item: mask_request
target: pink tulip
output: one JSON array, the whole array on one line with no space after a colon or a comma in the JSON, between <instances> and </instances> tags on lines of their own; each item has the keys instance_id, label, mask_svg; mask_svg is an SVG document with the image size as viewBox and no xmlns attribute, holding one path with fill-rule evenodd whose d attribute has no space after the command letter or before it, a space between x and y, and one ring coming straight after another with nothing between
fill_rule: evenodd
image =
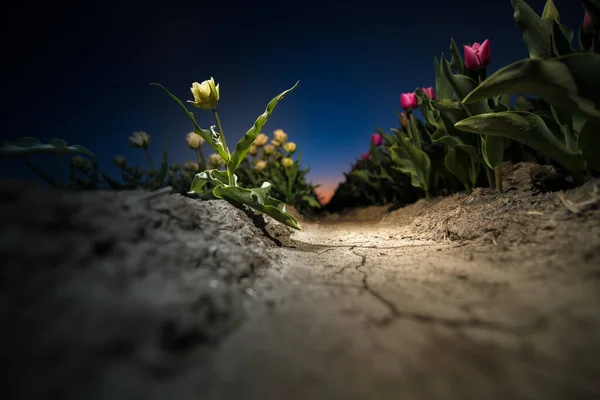
<instances>
[{"instance_id":1,"label":"pink tulip","mask_svg":"<svg viewBox=\"0 0 600 400\"><path fill-rule=\"evenodd\" d=\"M469 70L473 71L477 71L482 69L486 67L490 62L491 57L489 41L487 38L482 44L476 42L472 46L464 45L464 57L465 67Z\"/></svg>"},{"instance_id":2,"label":"pink tulip","mask_svg":"<svg viewBox=\"0 0 600 400\"><path fill-rule=\"evenodd\" d=\"M422 90L431 100L435 100L435 97L434 88L430 86L431 87L426 88L422 88Z\"/></svg>"},{"instance_id":3,"label":"pink tulip","mask_svg":"<svg viewBox=\"0 0 600 400\"><path fill-rule=\"evenodd\" d=\"M403 109L407 111L417 108L418 105L417 100L416 93L412 92L414 93L402 93L401 96L401 105Z\"/></svg>"},{"instance_id":4,"label":"pink tulip","mask_svg":"<svg viewBox=\"0 0 600 400\"><path fill-rule=\"evenodd\" d=\"M371 156L369 152L368 152L361 154L361 160L368 161L366 160L370 160Z\"/></svg>"},{"instance_id":5,"label":"pink tulip","mask_svg":"<svg viewBox=\"0 0 600 400\"><path fill-rule=\"evenodd\" d=\"M585 12L582 27L584 32L588 34L592 33L595 29L595 27L592 19L590 15L586 10Z\"/></svg>"},{"instance_id":6,"label":"pink tulip","mask_svg":"<svg viewBox=\"0 0 600 400\"><path fill-rule=\"evenodd\" d=\"M371 140L373 144L377 146L381 146L383 143L383 139L382 135L378 133L375 133L371 135Z\"/></svg>"}]
</instances>

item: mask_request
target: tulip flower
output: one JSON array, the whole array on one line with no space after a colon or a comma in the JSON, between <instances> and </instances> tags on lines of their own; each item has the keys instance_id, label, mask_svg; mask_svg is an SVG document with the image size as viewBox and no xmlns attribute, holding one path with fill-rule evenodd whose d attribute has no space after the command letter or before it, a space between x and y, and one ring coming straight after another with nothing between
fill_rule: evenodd
<instances>
[{"instance_id":1,"label":"tulip flower","mask_svg":"<svg viewBox=\"0 0 600 400\"><path fill-rule=\"evenodd\" d=\"M274 140L281 144L284 144L286 141L288 136L282 129L278 129L273 132L274 136Z\"/></svg>"},{"instance_id":2,"label":"tulip flower","mask_svg":"<svg viewBox=\"0 0 600 400\"><path fill-rule=\"evenodd\" d=\"M258 134L253 143L255 146L260 147L264 146L268 141L268 136L263 133L259 133L261 134Z\"/></svg>"},{"instance_id":3,"label":"tulip flower","mask_svg":"<svg viewBox=\"0 0 600 400\"><path fill-rule=\"evenodd\" d=\"M188 161L184 163L184 170L186 170L192 172L199 172L200 168L199 164L196 162L192 161Z\"/></svg>"},{"instance_id":4,"label":"tulip flower","mask_svg":"<svg viewBox=\"0 0 600 400\"><path fill-rule=\"evenodd\" d=\"M139 132L134 132L129 138L129 142L132 147L139 148L146 148L149 146L150 142L150 137L146 132L142 131L137 131Z\"/></svg>"},{"instance_id":5,"label":"tulip flower","mask_svg":"<svg viewBox=\"0 0 600 400\"><path fill-rule=\"evenodd\" d=\"M188 102L199 108L204 109L211 110L215 110L220 97L219 90L219 84L215 84L214 80L211 76L210 80L203 81L202 83L194 82L190 89L194 97L194 101L187 100Z\"/></svg>"},{"instance_id":6,"label":"tulip flower","mask_svg":"<svg viewBox=\"0 0 600 400\"><path fill-rule=\"evenodd\" d=\"M275 139L271 141L271 144L276 147L278 148L281 147L282 144L277 140L275 140Z\"/></svg>"},{"instance_id":7,"label":"tulip flower","mask_svg":"<svg viewBox=\"0 0 600 400\"><path fill-rule=\"evenodd\" d=\"M208 163L211 168L217 168L225 165L225 161L223 159L219 154L215 153L212 153L208 158Z\"/></svg>"},{"instance_id":8,"label":"tulip flower","mask_svg":"<svg viewBox=\"0 0 600 400\"><path fill-rule=\"evenodd\" d=\"M366 160L370 160L371 156L369 152L368 152L361 154L361 160L368 161Z\"/></svg>"},{"instance_id":9,"label":"tulip flower","mask_svg":"<svg viewBox=\"0 0 600 400\"><path fill-rule=\"evenodd\" d=\"M491 55L490 50L489 40L487 39L482 43L480 44L476 42L472 46L464 45L464 59L465 67L469 70L474 71L478 71L484 69L490 62Z\"/></svg>"},{"instance_id":10,"label":"tulip flower","mask_svg":"<svg viewBox=\"0 0 600 400\"><path fill-rule=\"evenodd\" d=\"M292 158L286 157L281 160L281 164L286 168L288 168L292 166L293 165L293 161Z\"/></svg>"},{"instance_id":11,"label":"tulip flower","mask_svg":"<svg viewBox=\"0 0 600 400\"><path fill-rule=\"evenodd\" d=\"M265 154L267 154L268 155L273 153L275 149L275 147L273 145L269 144L265 146L264 146L263 150Z\"/></svg>"},{"instance_id":12,"label":"tulip flower","mask_svg":"<svg viewBox=\"0 0 600 400\"><path fill-rule=\"evenodd\" d=\"M118 155L114 157L113 162L114 165L120 168L122 168L126 165L126 161L125 157L121 155Z\"/></svg>"},{"instance_id":13,"label":"tulip flower","mask_svg":"<svg viewBox=\"0 0 600 400\"><path fill-rule=\"evenodd\" d=\"M254 145L253 145L249 148L248 153L253 156L257 155L258 151L258 148Z\"/></svg>"},{"instance_id":14,"label":"tulip flower","mask_svg":"<svg viewBox=\"0 0 600 400\"><path fill-rule=\"evenodd\" d=\"M422 90L431 100L435 100L435 97L434 88L430 86L431 87L426 88L422 88Z\"/></svg>"},{"instance_id":15,"label":"tulip flower","mask_svg":"<svg viewBox=\"0 0 600 400\"><path fill-rule=\"evenodd\" d=\"M284 145L284 149L290 154L294 153L296 150L296 144L293 142L289 142Z\"/></svg>"},{"instance_id":16,"label":"tulip flower","mask_svg":"<svg viewBox=\"0 0 600 400\"><path fill-rule=\"evenodd\" d=\"M186 135L186 140L189 147L194 150L198 149L205 141L203 138L194 132L191 132Z\"/></svg>"},{"instance_id":17,"label":"tulip flower","mask_svg":"<svg viewBox=\"0 0 600 400\"><path fill-rule=\"evenodd\" d=\"M256 163L255 168L255 169L261 171L265 169L267 165L267 162L263 160L260 160Z\"/></svg>"},{"instance_id":18,"label":"tulip flower","mask_svg":"<svg viewBox=\"0 0 600 400\"><path fill-rule=\"evenodd\" d=\"M383 143L383 139L382 135L378 133L375 133L371 135L371 139L372 143L376 146L381 146Z\"/></svg>"},{"instance_id":19,"label":"tulip flower","mask_svg":"<svg viewBox=\"0 0 600 400\"><path fill-rule=\"evenodd\" d=\"M401 96L401 105L404 110L409 111L413 109L417 108L418 105L417 100L416 93L412 92L414 93L402 93Z\"/></svg>"},{"instance_id":20,"label":"tulip flower","mask_svg":"<svg viewBox=\"0 0 600 400\"><path fill-rule=\"evenodd\" d=\"M584 17L582 25L583 32L588 34L592 33L595 29L595 26L593 21L590 15L586 10L584 16Z\"/></svg>"}]
</instances>

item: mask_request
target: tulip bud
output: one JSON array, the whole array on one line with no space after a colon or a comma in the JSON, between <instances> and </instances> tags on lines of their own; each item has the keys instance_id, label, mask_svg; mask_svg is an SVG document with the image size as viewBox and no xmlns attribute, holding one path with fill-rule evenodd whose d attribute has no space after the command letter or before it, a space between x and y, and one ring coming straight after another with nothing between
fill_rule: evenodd
<instances>
[{"instance_id":1,"label":"tulip bud","mask_svg":"<svg viewBox=\"0 0 600 400\"><path fill-rule=\"evenodd\" d=\"M193 161L188 161L184 163L184 168L186 171L193 172L199 172L200 167L198 163Z\"/></svg>"},{"instance_id":2,"label":"tulip bud","mask_svg":"<svg viewBox=\"0 0 600 400\"><path fill-rule=\"evenodd\" d=\"M490 62L491 57L489 40L487 39L481 44L476 42L472 46L464 45L464 60L465 66L468 70L473 71L478 71L485 68Z\"/></svg>"},{"instance_id":3,"label":"tulip bud","mask_svg":"<svg viewBox=\"0 0 600 400\"><path fill-rule=\"evenodd\" d=\"M252 145L249 149L248 152L250 155L255 156L258 152L258 147L257 149L256 145Z\"/></svg>"},{"instance_id":4,"label":"tulip bud","mask_svg":"<svg viewBox=\"0 0 600 400\"><path fill-rule=\"evenodd\" d=\"M292 159L293 158L286 157L281 160L281 164L286 168L292 167L294 163Z\"/></svg>"},{"instance_id":5,"label":"tulip bud","mask_svg":"<svg viewBox=\"0 0 600 400\"><path fill-rule=\"evenodd\" d=\"M199 108L211 110L215 110L220 97L219 90L219 84L215 85L215 81L211 76L210 80L203 81L202 83L194 82L190 89L194 97L194 101L187 100L188 102Z\"/></svg>"},{"instance_id":6,"label":"tulip bud","mask_svg":"<svg viewBox=\"0 0 600 400\"><path fill-rule=\"evenodd\" d=\"M186 139L188 146L192 149L198 149L205 141L202 137L194 132L191 132L187 134Z\"/></svg>"},{"instance_id":7,"label":"tulip bud","mask_svg":"<svg viewBox=\"0 0 600 400\"><path fill-rule=\"evenodd\" d=\"M284 149L290 154L293 154L296 150L296 144L293 142L289 142L284 145Z\"/></svg>"},{"instance_id":8,"label":"tulip bud","mask_svg":"<svg viewBox=\"0 0 600 400\"><path fill-rule=\"evenodd\" d=\"M149 146L150 142L150 137L146 132L142 131L137 131L132 134L129 138L130 145L135 148L145 148Z\"/></svg>"},{"instance_id":9,"label":"tulip bud","mask_svg":"<svg viewBox=\"0 0 600 400\"><path fill-rule=\"evenodd\" d=\"M288 136L282 129L278 129L273 132L274 136L274 139L281 144L284 144L286 141Z\"/></svg>"},{"instance_id":10,"label":"tulip bud","mask_svg":"<svg viewBox=\"0 0 600 400\"><path fill-rule=\"evenodd\" d=\"M378 133L375 133L371 135L371 140L372 142L375 146L379 146L383 144L383 137L382 135Z\"/></svg>"},{"instance_id":11,"label":"tulip bud","mask_svg":"<svg viewBox=\"0 0 600 400\"><path fill-rule=\"evenodd\" d=\"M274 146L278 148L279 147L281 147L281 143L280 142L276 140L272 140L271 143Z\"/></svg>"},{"instance_id":12,"label":"tulip bud","mask_svg":"<svg viewBox=\"0 0 600 400\"><path fill-rule=\"evenodd\" d=\"M408 119L406 113L401 113L401 123L402 127L406 127L408 123Z\"/></svg>"},{"instance_id":13,"label":"tulip bud","mask_svg":"<svg viewBox=\"0 0 600 400\"><path fill-rule=\"evenodd\" d=\"M168 173L169 178L174 179L175 177L175 171L171 170Z\"/></svg>"},{"instance_id":14,"label":"tulip bud","mask_svg":"<svg viewBox=\"0 0 600 400\"><path fill-rule=\"evenodd\" d=\"M85 158L81 156L75 156L71 158L71 164L73 167L82 171L87 171L91 166L91 165L90 161Z\"/></svg>"},{"instance_id":15,"label":"tulip bud","mask_svg":"<svg viewBox=\"0 0 600 400\"><path fill-rule=\"evenodd\" d=\"M170 168L170 170L174 171L178 171L180 169L180 165L178 164L171 164L169 168Z\"/></svg>"},{"instance_id":16,"label":"tulip bud","mask_svg":"<svg viewBox=\"0 0 600 400\"><path fill-rule=\"evenodd\" d=\"M263 133L259 133L255 139L253 144L258 147L261 147L265 145L268 141L268 136Z\"/></svg>"},{"instance_id":17,"label":"tulip bud","mask_svg":"<svg viewBox=\"0 0 600 400\"><path fill-rule=\"evenodd\" d=\"M582 25L582 29L584 33L589 34L593 33L593 32L596 28L596 27L592 19L590 14L586 11L585 12L584 17Z\"/></svg>"},{"instance_id":18,"label":"tulip bud","mask_svg":"<svg viewBox=\"0 0 600 400\"><path fill-rule=\"evenodd\" d=\"M273 145L269 144L264 146L263 151L265 154L269 155L273 153L275 149Z\"/></svg>"},{"instance_id":19,"label":"tulip bud","mask_svg":"<svg viewBox=\"0 0 600 400\"><path fill-rule=\"evenodd\" d=\"M122 168L125 166L126 162L126 161L125 157L121 155L118 155L113 158L113 164L117 167Z\"/></svg>"},{"instance_id":20,"label":"tulip bud","mask_svg":"<svg viewBox=\"0 0 600 400\"><path fill-rule=\"evenodd\" d=\"M435 97L434 88L430 86L431 87L426 88L422 88L422 90L431 100L435 100Z\"/></svg>"},{"instance_id":21,"label":"tulip bud","mask_svg":"<svg viewBox=\"0 0 600 400\"><path fill-rule=\"evenodd\" d=\"M225 163L223 159L219 154L215 153L212 153L208 158L208 164L212 169L217 168L225 165Z\"/></svg>"},{"instance_id":22,"label":"tulip bud","mask_svg":"<svg viewBox=\"0 0 600 400\"><path fill-rule=\"evenodd\" d=\"M401 105L404 110L409 111L418 107L416 93L412 92L414 93L402 93L401 96Z\"/></svg>"},{"instance_id":23,"label":"tulip bud","mask_svg":"<svg viewBox=\"0 0 600 400\"><path fill-rule=\"evenodd\" d=\"M368 152L361 154L361 160L368 161L366 160L370 160L371 156L369 152Z\"/></svg>"},{"instance_id":24,"label":"tulip bud","mask_svg":"<svg viewBox=\"0 0 600 400\"><path fill-rule=\"evenodd\" d=\"M267 165L267 162L263 160L261 160L257 162L255 166L255 169L261 171L265 169Z\"/></svg>"}]
</instances>

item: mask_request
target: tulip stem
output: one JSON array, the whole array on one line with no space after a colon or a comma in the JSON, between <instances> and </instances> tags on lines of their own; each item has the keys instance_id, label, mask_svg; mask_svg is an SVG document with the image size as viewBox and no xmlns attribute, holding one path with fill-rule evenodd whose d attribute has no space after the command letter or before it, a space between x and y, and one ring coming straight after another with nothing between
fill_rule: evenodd
<instances>
[{"instance_id":1,"label":"tulip stem","mask_svg":"<svg viewBox=\"0 0 600 400\"><path fill-rule=\"evenodd\" d=\"M200 169L205 170L206 168L206 164L203 152L201 148L197 148L199 149L195 149L196 154L198 162L199 166L200 164Z\"/></svg>"},{"instance_id":2,"label":"tulip stem","mask_svg":"<svg viewBox=\"0 0 600 400\"><path fill-rule=\"evenodd\" d=\"M494 169L494 174L496 191L499 193L501 193L503 192L502 181L502 167L498 167Z\"/></svg>"},{"instance_id":3,"label":"tulip stem","mask_svg":"<svg viewBox=\"0 0 600 400\"><path fill-rule=\"evenodd\" d=\"M144 147L144 150L149 163L150 169L153 172L155 172L155 169L149 153L147 147Z\"/></svg>"},{"instance_id":4,"label":"tulip stem","mask_svg":"<svg viewBox=\"0 0 600 400\"><path fill-rule=\"evenodd\" d=\"M229 158L231 155L227 146L222 126L216 108L212 110L214 115L217 126L223 146L224 149ZM230 171L229 166L229 159L227 160L225 160L227 167L228 182L230 187L236 186L234 179L234 171Z\"/></svg>"}]
</instances>

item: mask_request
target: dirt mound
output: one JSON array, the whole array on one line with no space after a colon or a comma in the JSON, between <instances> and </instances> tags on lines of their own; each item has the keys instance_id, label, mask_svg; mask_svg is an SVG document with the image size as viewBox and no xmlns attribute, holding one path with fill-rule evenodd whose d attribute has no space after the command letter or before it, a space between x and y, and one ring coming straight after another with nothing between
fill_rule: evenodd
<instances>
[{"instance_id":1,"label":"dirt mound","mask_svg":"<svg viewBox=\"0 0 600 400\"><path fill-rule=\"evenodd\" d=\"M178 195L159 194L142 191L65 193L5 182L0 185L0 250L2 291L0 295L3 332L3 364L19 398L72 398L108 398L94 392L90 382L101 382L110 372L109 365L118 366L122 379L141 370L150 375L167 375L177 368L170 357L173 353L218 340L241 320L241 294L274 258L265 251L277 245L263 234L263 229L280 236L290 235L287 229L263 220L262 230L243 212L224 201L198 201ZM86 395L77 389L86 387Z\"/></svg>"}]
</instances>

